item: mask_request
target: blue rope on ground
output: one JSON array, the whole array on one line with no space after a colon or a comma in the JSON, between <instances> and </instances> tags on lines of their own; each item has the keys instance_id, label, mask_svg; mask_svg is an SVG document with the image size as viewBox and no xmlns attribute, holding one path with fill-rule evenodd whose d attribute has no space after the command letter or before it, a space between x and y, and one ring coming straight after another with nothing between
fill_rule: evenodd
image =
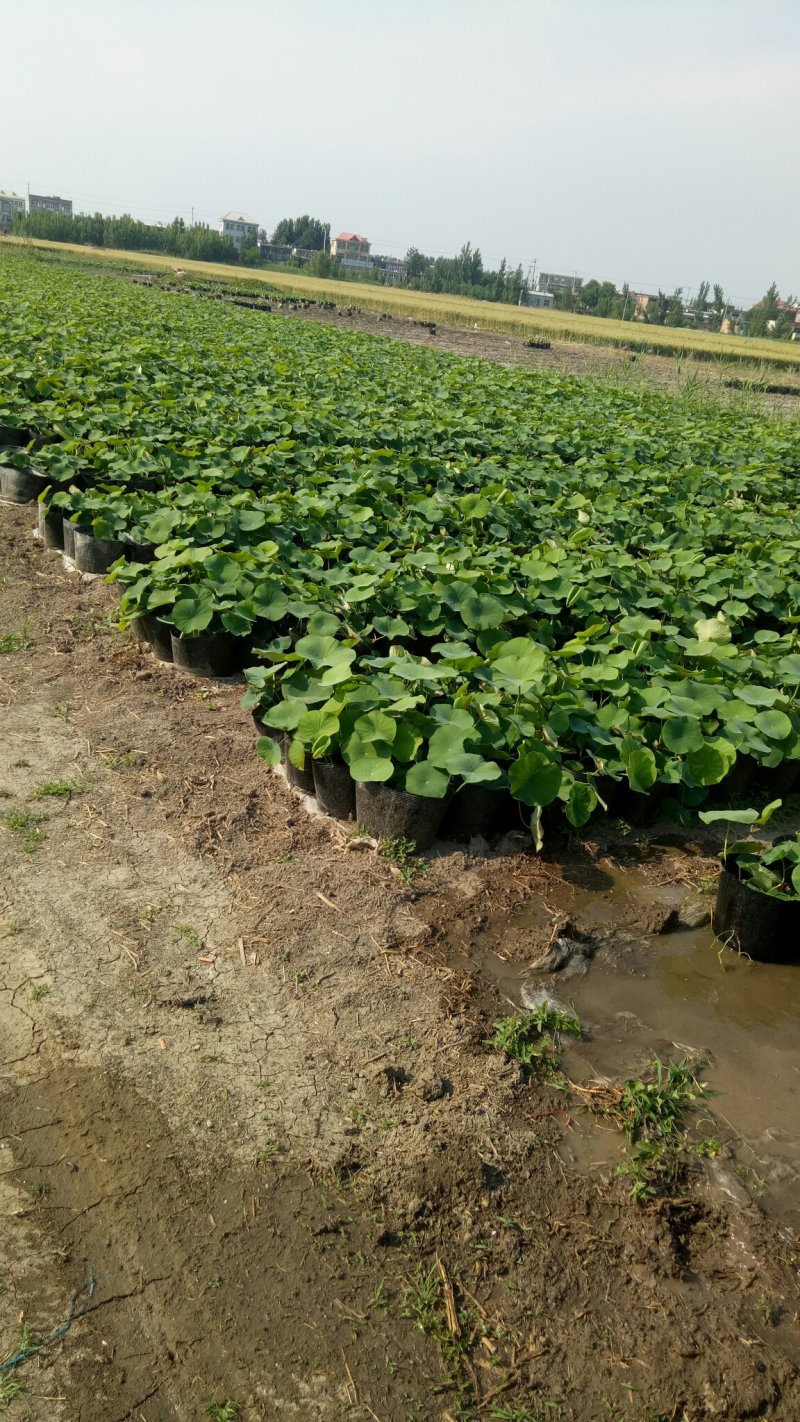
<instances>
[{"instance_id":1,"label":"blue rope on ground","mask_svg":"<svg viewBox=\"0 0 800 1422\"><path fill-rule=\"evenodd\" d=\"M71 1299L67 1316L64 1322L51 1332L47 1338L19 1352L0 1363L0 1373L9 1372L61 1339L70 1329L75 1321L90 1311L96 1286L95 1275L90 1271L85 1284L74 1292ZM86 1301L79 1309L78 1302L85 1295Z\"/></svg>"}]
</instances>

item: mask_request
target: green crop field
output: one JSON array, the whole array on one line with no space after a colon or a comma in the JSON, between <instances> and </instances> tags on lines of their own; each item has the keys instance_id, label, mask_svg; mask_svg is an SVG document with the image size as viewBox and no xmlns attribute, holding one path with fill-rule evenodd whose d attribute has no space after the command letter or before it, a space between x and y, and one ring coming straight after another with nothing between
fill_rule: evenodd
<instances>
[{"instance_id":1,"label":"green crop field","mask_svg":"<svg viewBox=\"0 0 800 1422\"><path fill-rule=\"evenodd\" d=\"M86 261L116 262L162 271L177 267L199 276L267 283L278 290L317 301L330 301L368 311L383 312L425 321L443 322L509 334L522 338L539 337L701 359L789 368L800 368L800 346L786 341L760 340L687 329L677 329L541 309L519 307L449 295L411 291L395 287L315 278L301 273L251 269L123 251L93 249L33 239L0 238L0 248L16 245L80 254Z\"/></svg>"},{"instance_id":2,"label":"green crop field","mask_svg":"<svg viewBox=\"0 0 800 1422\"><path fill-rule=\"evenodd\" d=\"M263 719L262 756L273 763L283 751L299 773L313 761L345 765L358 785L390 787L442 803L455 791L510 790L538 840L561 817L579 828L622 793L624 805L652 800L681 822L749 780L762 801L786 786L800 761L800 527L800 433L796 426L737 408L716 411L667 396L554 374L518 371L132 283L91 266L76 271L6 249L0 268L0 442L18 446L4 457L15 471L39 471L43 513L58 534L61 513L111 546L121 622L173 633L179 650L215 652L247 670L248 703Z\"/></svg>"}]
</instances>

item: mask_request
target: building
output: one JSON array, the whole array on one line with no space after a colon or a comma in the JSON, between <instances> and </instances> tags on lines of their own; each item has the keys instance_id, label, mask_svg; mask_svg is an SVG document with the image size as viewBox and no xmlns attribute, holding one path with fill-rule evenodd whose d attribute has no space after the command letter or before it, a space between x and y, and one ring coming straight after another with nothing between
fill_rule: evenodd
<instances>
[{"instance_id":1,"label":"building","mask_svg":"<svg viewBox=\"0 0 800 1422\"><path fill-rule=\"evenodd\" d=\"M330 256L344 265L355 267L370 268L372 264L370 258L370 243L364 236L351 232L342 232L332 239L330 245Z\"/></svg>"},{"instance_id":2,"label":"building","mask_svg":"<svg viewBox=\"0 0 800 1422\"><path fill-rule=\"evenodd\" d=\"M12 227L14 217L20 214L24 215L26 210L25 198L13 192L0 189L0 232L10 232Z\"/></svg>"},{"instance_id":3,"label":"building","mask_svg":"<svg viewBox=\"0 0 800 1422\"><path fill-rule=\"evenodd\" d=\"M29 194L28 203L28 209L30 213L47 211L70 217L74 214L72 200L64 199L57 196L45 196Z\"/></svg>"},{"instance_id":4,"label":"building","mask_svg":"<svg viewBox=\"0 0 800 1422\"><path fill-rule=\"evenodd\" d=\"M658 297L655 294L643 292L630 292L629 294L635 303L633 319L638 320L646 320L648 309L652 303L657 301Z\"/></svg>"},{"instance_id":5,"label":"building","mask_svg":"<svg viewBox=\"0 0 800 1422\"><path fill-rule=\"evenodd\" d=\"M579 291L582 285L582 279L577 276L543 272L539 272L536 278L536 285L535 290L540 293L550 293L557 295L568 289Z\"/></svg>"},{"instance_id":6,"label":"building","mask_svg":"<svg viewBox=\"0 0 800 1422\"><path fill-rule=\"evenodd\" d=\"M244 248L258 246L258 240L259 226L258 222L242 212L230 211L219 219L219 229L222 236L231 238L238 253Z\"/></svg>"},{"instance_id":7,"label":"building","mask_svg":"<svg viewBox=\"0 0 800 1422\"><path fill-rule=\"evenodd\" d=\"M535 290L526 290L523 294L520 304L532 307L552 307L555 299L552 292Z\"/></svg>"}]
</instances>

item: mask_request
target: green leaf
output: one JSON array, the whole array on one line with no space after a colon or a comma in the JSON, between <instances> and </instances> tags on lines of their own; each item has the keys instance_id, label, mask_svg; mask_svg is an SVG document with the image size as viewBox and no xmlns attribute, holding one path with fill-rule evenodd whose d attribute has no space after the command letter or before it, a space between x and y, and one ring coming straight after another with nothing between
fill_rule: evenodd
<instances>
[{"instance_id":1,"label":"green leaf","mask_svg":"<svg viewBox=\"0 0 800 1422\"><path fill-rule=\"evenodd\" d=\"M281 762L282 757L280 743L271 737L259 737L257 744L257 753L264 762L273 767L278 766Z\"/></svg>"},{"instance_id":2,"label":"green leaf","mask_svg":"<svg viewBox=\"0 0 800 1422\"><path fill-rule=\"evenodd\" d=\"M769 740L782 741L791 735L793 727L790 719L784 712L774 709L758 712L754 718L754 724Z\"/></svg>"},{"instance_id":3,"label":"green leaf","mask_svg":"<svg viewBox=\"0 0 800 1422\"><path fill-rule=\"evenodd\" d=\"M210 589L189 587L175 603L172 612L172 619L177 629L184 635L203 631L208 627L213 617L215 601Z\"/></svg>"},{"instance_id":4,"label":"green leaf","mask_svg":"<svg viewBox=\"0 0 800 1422\"><path fill-rule=\"evenodd\" d=\"M686 754L690 752L697 751L702 747L704 740L699 720L694 717L686 716L679 716L667 721L663 725L661 738L665 746L675 754Z\"/></svg>"},{"instance_id":5,"label":"green leaf","mask_svg":"<svg viewBox=\"0 0 800 1422\"><path fill-rule=\"evenodd\" d=\"M658 777L657 767L654 754L649 748L641 747L635 749L627 756L626 769L630 786L633 791L640 793L647 793L654 785Z\"/></svg>"},{"instance_id":6,"label":"green leaf","mask_svg":"<svg viewBox=\"0 0 800 1422\"><path fill-rule=\"evenodd\" d=\"M597 793L593 786L585 782L575 781L570 788L569 795L565 808L565 815L569 823L578 829L586 824L597 805L598 801Z\"/></svg>"},{"instance_id":7,"label":"green leaf","mask_svg":"<svg viewBox=\"0 0 800 1422\"><path fill-rule=\"evenodd\" d=\"M412 765L406 773L405 782L405 788L410 793L428 798L441 799L446 795L449 785L449 776L439 769L433 766L427 760Z\"/></svg>"},{"instance_id":8,"label":"green leaf","mask_svg":"<svg viewBox=\"0 0 800 1422\"><path fill-rule=\"evenodd\" d=\"M562 767L543 753L538 751L532 751L523 755L510 767L509 782L513 796L529 806L545 807L555 800L562 783Z\"/></svg>"},{"instance_id":9,"label":"green leaf","mask_svg":"<svg viewBox=\"0 0 800 1422\"><path fill-rule=\"evenodd\" d=\"M700 749L689 754L685 763L691 783L695 785L710 786L721 782L736 761L736 749L730 742L719 737L716 741L706 741Z\"/></svg>"}]
</instances>

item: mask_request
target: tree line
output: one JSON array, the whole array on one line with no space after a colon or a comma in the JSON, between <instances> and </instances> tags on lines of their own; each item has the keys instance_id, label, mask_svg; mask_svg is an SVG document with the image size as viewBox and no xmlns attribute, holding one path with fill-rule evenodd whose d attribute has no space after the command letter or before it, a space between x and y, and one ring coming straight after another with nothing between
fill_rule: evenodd
<instances>
[{"instance_id":1,"label":"tree line","mask_svg":"<svg viewBox=\"0 0 800 1422\"><path fill-rule=\"evenodd\" d=\"M187 226L182 218L177 217L168 226L152 227L127 215L119 217L108 217L101 214L69 216L50 212L36 212L16 215L13 226L14 233L47 240L127 250L161 253L182 258L210 261L229 262L236 260L236 249L230 238L222 236L205 225L198 224Z\"/></svg>"}]
</instances>

